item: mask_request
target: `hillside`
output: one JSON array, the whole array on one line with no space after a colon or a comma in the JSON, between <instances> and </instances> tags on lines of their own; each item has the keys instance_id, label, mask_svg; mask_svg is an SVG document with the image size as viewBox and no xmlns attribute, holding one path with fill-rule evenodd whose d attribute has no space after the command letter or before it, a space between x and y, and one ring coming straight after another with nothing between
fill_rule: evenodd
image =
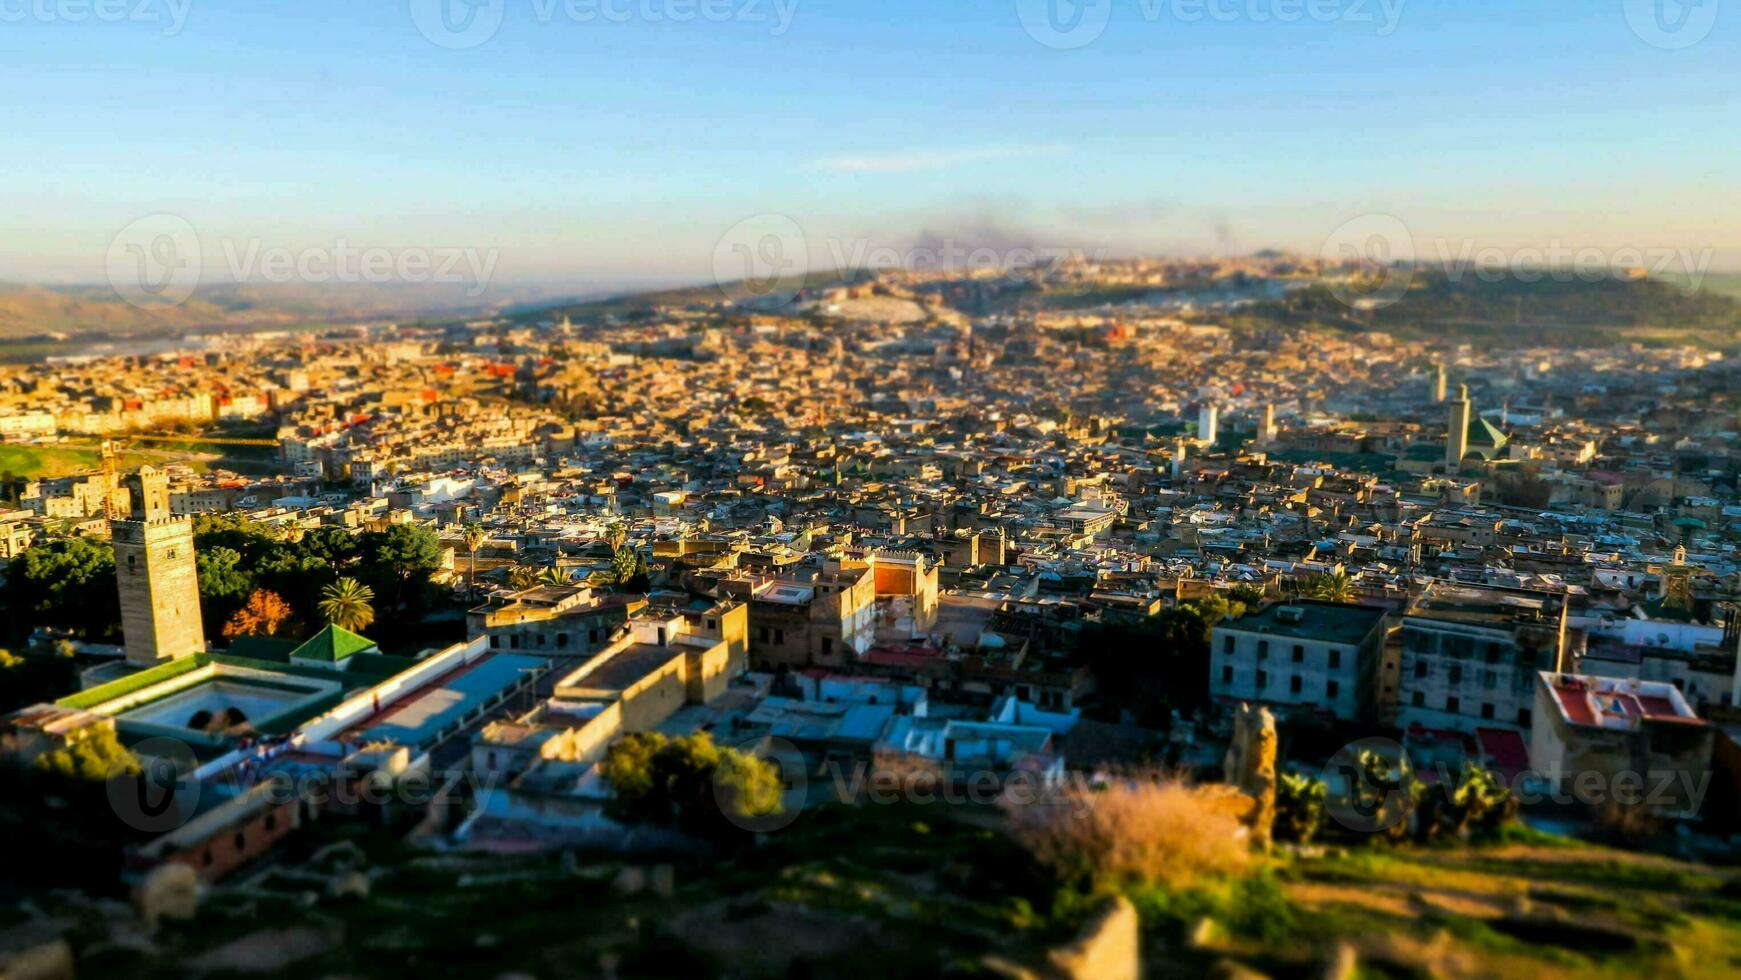
<instances>
[{"instance_id":1,"label":"hillside","mask_svg":"<svg viewBox=\"0 0 1741 980\"><path fill-rule=\"evenodd\" d=\"M1005 837L995 811L936 803L836 808L812 814L739 856L711 863L677 860L661 870L601 854L498 855L424 853L356 826L313 829L287 861L211 891L193 922L170 924L147 943L127 942L126 908L62 893L0 916L0 928L57 922L83 972L150 978L242 969L269 976L534 975L544 977L615 975L767 977L1013 976L1009 968L1039 970L1052 950L1070 942L1099 901L1048 882ZM1734 976L1741 943L1741 900L1730 872L1525 832L1490 845L1368 846L1271 859L1251 876L1178 889L1134 885L1127 893L1138 915L1140 956L1147 977L1318 976L1339 951L1366 977Z\"/></svg>"},{"instance_id":2,"label":"hillside","mask_svg":"<svg viewBox=\"0 0 1741 980\"><path fill-rule=\"evenodd\" d=\"M1647 342L1679 340L1722 345L1734 343L1741 331L1741 300L1713 291L1690 292L1671 282L1614 278L1562 281L1547 278L1531 282L1511 276L1495 280L1468 275L1455 280L1442 274L1416 273L1407 291L1394 302L1364 312L1354 310L1323 283L1292 291L1282 299L1250 306L1241 311L1244 322L1322 326L1353 331L1377 330L1404 336L1518 344L1601 344L1624 340Z\"/></svg>"}]
</instances>

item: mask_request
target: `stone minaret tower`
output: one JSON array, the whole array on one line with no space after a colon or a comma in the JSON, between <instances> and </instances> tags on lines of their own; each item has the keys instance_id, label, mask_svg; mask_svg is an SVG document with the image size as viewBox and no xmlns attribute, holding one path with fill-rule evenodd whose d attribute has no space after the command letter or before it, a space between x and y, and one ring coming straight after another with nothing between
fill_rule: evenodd
<instances>
[{"instance_id":1,"label":"stone minaret tower","mask_svg":"<svg viewBox=\"0 0 1741 980\"><path fill-rule=\"evenodd\" d=\"M115 553L125 652L129 663L143 668L205 652L205 643L200 608L191 518L170 514L166 476L147 466L127 480L131 504L130 518L111 520L110 527Z\"/></svg>"},{"instance_id":2,"label":"stone minaret tower","mask_svg":"<svg viewBox=\"0 0 1741 980\"><path fill-rule=\"evenodd\" d=\"M1437 363L1435 367L1435 372L1433 394L1433 400L1437 403L1444 403L1447 398L1447 376L1445 367L1443 363Z\"/></svg>"},{"instance_id":3,"label":"stone minaret tower","mask_svg":"<svg viewBox=\"0 0 1741 980\"><path fill-rule=\"evenodd\" d=\"M1466 385L1460 387L1457 399L1449 403L1447 415L1447 443L1445 460L1447 473L1456 474L1467 452L1468 438L1467 432L1471 419L1472 407Z\"/></svg>"},{"instance_id":4,"label":"stone minaret tower","mask_svg":"<svg viewBox=\"0 0 1741 980\"><path fill-rule=\"evenodd\" d=\"M1277 433L1274 404L1265 404L1262 408L1257 431L1257 443L1262 446L1270 446L1276 441Z\"/></svg>"}]
</instances>

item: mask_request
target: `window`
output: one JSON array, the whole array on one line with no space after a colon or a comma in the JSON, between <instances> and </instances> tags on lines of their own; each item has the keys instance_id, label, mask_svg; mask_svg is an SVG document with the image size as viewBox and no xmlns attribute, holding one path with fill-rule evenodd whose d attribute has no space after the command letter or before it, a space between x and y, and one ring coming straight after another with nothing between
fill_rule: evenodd
<instances>
[{"instance_id":1,"label":"window","mask_svg":"<svg viewBox=\"0 0 1741 980\"><path fill-rule=\"evenodd\" d=\"M592 628L589 632L588 640L590 645L595 645L599 642L600 636L600 631L596 628Z\"/></svg>"},{"instance_id":2,"label":"window","mask_svg":"<svg viewBox=\"0 0 1741 980\"><path fill-rule=\"evenodd\" d=\"M490 638L490 647L494 649L499 649L501 645L500 641L501 637L498 635L492 635Z\"/></svg>"},{"instance_id":3,"label":"window","mask_svg":"<svg viewBox=\"0 0 1741 980\"><path fill-rule=\"evenodd\" d=\"M234 835L233 840L234 846L236 850L240 851L245 849L246 845L245 833L239 831Z\"/></svg>"},{"instance_id":4,"label":"window","mask_svg":"<svg viewBox=\"0 0 1741 980\"><path fill-rule=\"evenodd\" d=\"M1301 663L1304 661L1305 649L1303 645L1295 644L1292 648L1292 662L1297 663Z\"/></svg>"},{"instance_id":5,"label":"window","mask_svg":"<svg viewBox=\"0 0 1741 980\"><path fill-rule=\"evenodd\" d=\"M1454 696L1447 696L1445 704L1445 711L1452 713L1456 713L1460 711L1460 701L1458 697Z\"/></svg>"},{"instance_id":6,"label":"window","mask_svg":"<svg viewBox=\"0 0 1741 980\"><path fill-rule=\"evenodd\" d=\"M1517 722L1520 727L1529 727L1532 722L1532 716L1531 709L1527 708L1519 708L1517 715Z\"/></svg>"},{"instance_id":7,"label":"window","mask_svg":"<svg viewBox=\"0 0 1741 980\"><path fill-rule=\"evenodd\" d=\"M1488 720L1494 719L1495 714L1495 706L1490 703L1483 703L1481 710L1481 718Z\"/></svg>"},{"instance_id":8,"label":"window","mask_svg":"<svg viewBox=\"0 0 1741 980\"><path fill-rule=\"evenodd\" d=\"M1269 644L1267 640L1260 640L1257 644L1257 659L1262 660L1267 659Z\"/></svg>"},{"instance_id":9,"label":"window","mask_svg":"<svg viewBox=\"0 0 1741 980\"><path fill-rule=\"evenodd\" d=\"M1290 693L1299 694L1303 692L1303 678L1299 675L1292 675L1290 678Z\"/></svg>"},{"instance_id":10,"label":"window","mask_svg":"<svg viewBox=\"0 0 1741 980\"><path fill-rule=\"evenodd\" d=\"M1339 693L1339 683L1334 680L1326 681L1326 697L1329 699L1334 699L1338 697Z\"/></svg>"},{"instance_id":11,"label":"window","mask_svg":"<svg viewBox=\"0 0 1741 980\"><path fill-rule=\"evenodd\" d=\"M1234 678L1234 668L1230 665L1222 667L1222 683L1232 685Z\"/></svg>"},{"instance_id":12,"label":"window","mask_svg":"<svg viewBox=\"0 0 1741 980\"><path fill-rule=\"evenodd\" d=\"M706 620L707 628L710 631L719 629L719 621L716 619L710 618Z\"/></svg>"},{"instance_id":13,"label":"window","mask_svg":"<svg viewBox=\"0 0 1741 980\"><path fill-rule=\"evenodd\" d=\"M1484 670L1482 676L1483 688L1491 689L1495 687L1497 683L1497 672L1492 670Z\"/></svg>"},{"instance_id":14,"label":"window","mask_svg":"<svg viewBox=\"0 0 1741 980\"><path fill-rule=\"evenodd\" d=\"M821 653L827 655L832 652L833 640L828 637L821 638Z\"/></svg>"},{"instance_id":15,"label":"window","mask_svg":"<svg viewBox=\"0 0 1741 980\"><path fill-rule=\"evenodd\" d=\"M1448 681L1453 685L1461 683L1462 679L1462 672L1461 665L1450 665Z\"/></svg>"},{"instance_id":16,"label":"window","mask_svg":"<svg viewBox=\"0 0 1741 980\"><path fill-rule=\"evenodd\" d=\"M1267 672L1260 670L1256 672L1256 685L1259 690L1267 687L1268 679Z\"/></svg>"},{"instance_id":17,"label":"window","mask_svg":"<svg viewBox=\"0 0 1741 980\"><path fill-rule=\"evenodd\" d=\"M1413 692L1411 702L1414 707L1424 707L1424 693L1419 691Z\"/></svg>"},{"instance_id":18,"label":"window","mask_svg":"<svg viewBox=\"0 0 1741 980\"><path fill-rule=\"evenodd\" d=\"M1223 643L1223 652L1230 655L1234 653L1236 640L1234 636L1230 635L1225 635Z\"/></svg>"},{"instance_id":19,"label":"window","mask_svg":"<svg viewBox=\"0 0 1741 980\"><path fill-rule=\"evenodd\" d=\"M1416 658L1415 663L1414 676L1418 679L1424 678L1428 676L1429 668L1428 662L1423 658Z\"/></svg>"},{"instance_id":20,"label":"window","mask_svg":"<svg viewBox=\"0 0 1741 980\"><path fill-rule=\"evenodd\" d=\"M774 629L774 642L777 644L782 644L785 642L785 638L783 629Z\"/></svg>"},{"instance_id":21,"label":"window","mask_svg":"<svg viewBox=\"0 0 1741 980\"><path fill-rule=\"evenodd\" d=\"M556 635L556 648L566 648L570 639L566 632L561 632Z\"/></svg>"},{"instance_id":22,"label":"window","mask_svg":"<svg viewBox=\"0 0 1741 980\"><path fill-rule=\"evenodd\" d=\"M1336 669L1340 667L1341 651L1338 649L1330 649L1327 654L1327 666L1331 669Z\"/></svg>"}]
</instances>

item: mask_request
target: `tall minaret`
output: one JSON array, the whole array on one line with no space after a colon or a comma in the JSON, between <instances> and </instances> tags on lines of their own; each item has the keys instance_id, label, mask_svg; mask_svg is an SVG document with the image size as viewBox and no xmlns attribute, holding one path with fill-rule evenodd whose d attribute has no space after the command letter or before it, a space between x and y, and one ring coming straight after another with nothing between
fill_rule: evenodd
<instances>
[{"instance_id":1,"label":"tall minaret","mask_svg":"<svg viewBox=\"0 0 1741 980\"><path fill-rule=\"evenodd\" d=\"M1445 462L1448 473L1455 473L1460 467L1467 450L1468 430L1471 418L1472 406L1469 399L1467 385L1460 385L1457 400L1450 402L1447 414L1447 442Z\"/></svg>"},{"instance_id":2,"label":"tall minaret","mask_svg":"<svg viewBox=\"0 0 1741 980\"><path fill-rule=\"evenodd\" d=\"M1183 479L1187 448L1187 444L1183 436L1175 439L1173 450L1172 466L1171 470L1173 483L1178 485Z\"/></svg>"},{"instance_id":3,"label":"tall minaret","mask_svg":"<svg viewBox=\"0 0 1741 980\"><path fill-rule=\"evenodd\" d=\"M1435 376L1433 394L1434 403L1442 403L1446 401L1447 395L1447 372L1442 362L1435 365Z\"/></svg>"},{"instance_id":4,"label":"tall minaret","mask_svg":"<svg viewBox=\"0 0 1741 980\"><path fill-rule=\"evenodd\" d=\"M1273 444L1276 438L1275 408L1273 403L1263 405L1256 437L1258 444L1262 446L1268 446Z\"/></svg>"},{"instance_id":5,"label":"tall minaret","mask_svg":"<svg viewBox=\"0 0 1741 980\"><path fill-rule=\"evenodd\" d=\"M1200 408L1197 436L1197 440L1211 447L1217 441L1218 433L1218 409L1214 403L1205 401Z\"/></svg>"},{"instance_id":6,"label":"tall minaret","mask_svg":"<svg viewBox=\"0 0 1741 980\"><path fill-rule=\"evenodd\" d=\"M126 660L135 666L147 667L205 652L206 648L200 607L191 518L170 513L167 477L147 465L127 481L131 506L129 518L109 521L115 555Z\"/></svg>"}]
</instances>

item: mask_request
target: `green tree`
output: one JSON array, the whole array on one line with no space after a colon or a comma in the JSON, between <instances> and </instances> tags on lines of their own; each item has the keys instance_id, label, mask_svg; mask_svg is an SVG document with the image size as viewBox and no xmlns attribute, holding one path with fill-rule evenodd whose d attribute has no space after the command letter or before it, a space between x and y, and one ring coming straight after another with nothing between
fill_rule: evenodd
<instances>
[{"instance_id":1,"label":"green tree","mask_svg":"<svg viewBox=\"0 0 1741 980\"><path fill-rule=\"evenodd\" d=\"M323 591L319 609L328 622L347 630L359 631L365 628L374 620L373 589L353 578L346 577L338 579Z\"/></svg>"},{"instance_id":2,"label":"green tree","mask_svg":"<svg viewBox=\"0 0 1741 980\"><path fill-rule=\"evenodd\" d=\"M228 621L241 607L253 589L253 578L242 566L242 553L228 547L214 546L197 552L196 559L199 592L204 622L213 627Z\"/></svg>"},{"instance_id":3,"label":"green tree","mask_svg":"<svg viewBox=\"0 0 1741 980\"><path fill-rule=\"evenodd\" d=\"M508 583L510 588L519 591L532 588L539 583L540 571L532 566L522 565L517 565L509 570Z\"/></svg>"},{"instance_id":4,"label":"green tree","mask_svg":"<svg viewBox=\"0 0 1741 980\"><path fill-rule=\"evenodd\" d=\"M40 770L66 779L88 782L104 781L114 776L138 774L141 770L140 761L134 754L119 743L112 728L107 726L93 726L72 737L66 745L38 756L34 764Z\"/></svg>"},{"instance_id":5,"label":"green tree","mask_svg":"<svg viewBox=\"0 0 1741 980\"><path fill-rule=\"evenodd\" d=\"M71 692L77 685L77 667L71 656L61 654L57 651L36 652L21 656L0 648L0 713L52 700Z\"/></svg>"},{"instance_id":6,"label":"green tree","mask_svg":"<svg viewBox=\"0 0 1741 980\"><path fill-rule=\"evenodd\" d=\"M688 833L716 841L740 835L745 821L781 812L781 789L777 769L770 763L734 749L718 746L707 732L675 738L652 732L627 735L612 746L601 767L616 794L614 810L628 818L675 825Z\"/></svg>"},{"instance_id":7,"label":"green tree","mask_svg":"<svg viewBox=\"0 0 1741 980\"><path fill-rule=\"evenodd\" d=\"M115 584L116 569L113 550L109 545L80 538L59 538L36 544L13 557L6 566L4 589L0 589L0 601L7 626L20 639L36 626L52 626L73 630L85 637L98 640L115 638L120 632L119 598Z\"/></svg>"},{"instance_id":8,"label":"green tree","mask_svg":"<svg viewBox=\"0 0 1741 980\"><path fill-rule=\"evenodd\" d=\"M387 608L395 611L409 604L420 606L430 578L441 565L441 549L437 535L429 528L411 524L394 524L382 531L364 533L359 541L361 555L358 577L372 585L387 601Z\"/></svg>"}]
</instances>

